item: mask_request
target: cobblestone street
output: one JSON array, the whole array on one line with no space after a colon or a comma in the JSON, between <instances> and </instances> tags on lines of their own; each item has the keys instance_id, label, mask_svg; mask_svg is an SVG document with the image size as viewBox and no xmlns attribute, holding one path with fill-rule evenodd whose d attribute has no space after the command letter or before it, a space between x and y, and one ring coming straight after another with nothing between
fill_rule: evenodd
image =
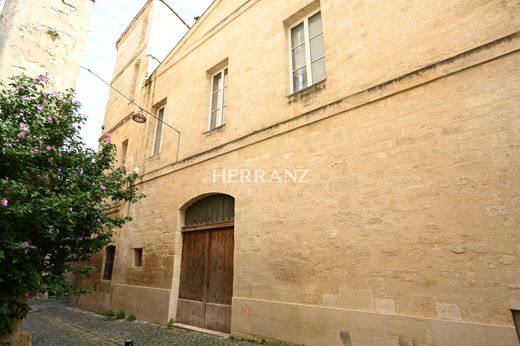
<instances>
[{"instance_id":1,"label":"cobblestone street","mask_svg":"<svg viewBox=\"0 0 520 346\"><path fill-rule=\"evenodd\" d=\"M142 345L205 345L226 346L233 345L248 346L259 345L258 343L209 335L179 328L168 329L164 326L152 324L140 321L108 320L102 316L69 307L67 300L36 300L31 303L32 310L24 321L23 330L31 332L34 346L46 346L69 345L79 346L90 345L123 345L125 340L133 340L135 346ZM268 345L266 342L261 345Z\"/></svg>"}]
</instances>

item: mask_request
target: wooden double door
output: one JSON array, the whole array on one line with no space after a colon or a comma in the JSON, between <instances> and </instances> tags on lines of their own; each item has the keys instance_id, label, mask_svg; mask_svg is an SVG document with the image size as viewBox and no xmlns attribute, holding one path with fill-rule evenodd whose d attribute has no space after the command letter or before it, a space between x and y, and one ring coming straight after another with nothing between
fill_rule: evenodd
<instances>
[{"instance_id":1,"label":"wooden double door","mask_svg":"<svg viewBox=\"0 0 520 346\"><path fill-rule=\"evenodd\" d=\"M234 246L233 227L226 228L183 232L183 241L179 295L177 310L177 321L183 323L208 329L229 333L231 329L231 304L233 292L233 254Z\"/></svg>"}]
</instances>

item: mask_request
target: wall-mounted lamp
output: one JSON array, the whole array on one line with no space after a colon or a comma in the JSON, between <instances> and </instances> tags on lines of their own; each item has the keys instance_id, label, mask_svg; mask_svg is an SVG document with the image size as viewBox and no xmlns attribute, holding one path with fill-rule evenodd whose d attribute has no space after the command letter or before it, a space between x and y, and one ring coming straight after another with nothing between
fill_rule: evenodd
<instances>
[{"instance_id":1,"label":"wall-mounted lamp","mask_svg":"<svg viewBox=\"0 0 520 346\"><path fill-rule=\"evenodd\" d=\"M141 109L139 113L133 113L131 116L132 120L138 123L144 123L148 120L147 119L142 112L142 110Z\"/></svg>"}]
</instances>

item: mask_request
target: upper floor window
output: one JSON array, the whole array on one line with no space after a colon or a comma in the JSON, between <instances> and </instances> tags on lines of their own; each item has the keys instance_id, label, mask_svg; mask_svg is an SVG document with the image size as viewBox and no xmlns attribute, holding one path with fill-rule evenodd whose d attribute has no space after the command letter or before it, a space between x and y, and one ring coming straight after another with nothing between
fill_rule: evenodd
<instances>
[{"instance_id":1,"label":"upper floor window","mask_svg":"<svg viewBox=\"0 0 520 346\"><path fill-rule=\"evenodd\" d=\"M296 92L325 79L326 78L323 33L322 28L321 12L318 11L290 28L291 54L292 91Z\"/></svg>"},{"instance_id":2,"label":"upper floor window","mask_svg":"<svg viewBox=\"0 0 520 346\"><path fill-rule=\"evenodd\" d=\"M225 124L226 109L227 107L226 98L228 83L228 69L227 67L222 70L216 73L212 78L211 101L210 109L209 126L210 131Z\"/></svg>"},{"instance_id":3,"label":"upper floor window","mask_svg":"<svg viewBox=\"0 0 520 346\"><path fill-rule=\"evenodd\" d=\"M159 154L161 149L162 135L163 124L164 112L165 108L163 107L161 108L160 108L157 115L157 119L155 131L155 135L153 145L153 151L152 155L154 156Z\"/></svg>"}]
</instances>

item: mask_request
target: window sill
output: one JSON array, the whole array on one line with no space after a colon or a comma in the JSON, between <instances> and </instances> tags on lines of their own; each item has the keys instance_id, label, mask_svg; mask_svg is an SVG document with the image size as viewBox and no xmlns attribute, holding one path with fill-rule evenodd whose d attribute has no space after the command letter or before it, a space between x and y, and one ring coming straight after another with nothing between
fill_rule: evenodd
<instances>
[{"instance_id":1,"label":"window sill","mask_svg":"<svg viewBox=\"0 0 520 346\"><path fill-rule=\"evenodd\" d=\"M326 88L326 83L327 79L325 79L321 81L307 87L287 96L288 102L289 104L307 99L311 96L312 96Z\"/></svg>"},{"instance_id":2,"label":"window sill","mask_svg":"<svg viewBox=\"0 0 520 346\"><path fill-rule=\"evenodd\" d=\"M203 132L202 131L202 135L206 136L210 136L215 133L218 133L223 132L224 129L226 124L225 123L221 125L217 127L216 127L213 129Z\"/></svg>"},{"instance_id":3,"label":"window sill","mask_svg":"<svg viewBox=\"0 0 520 346\"><path fill-rule=\"evenodd\" d=\"M147 158L146 157L146 162L154 161L159 160L160 156L160 152L159 154L151 156Z\"/></svg>"}]
</instances>

